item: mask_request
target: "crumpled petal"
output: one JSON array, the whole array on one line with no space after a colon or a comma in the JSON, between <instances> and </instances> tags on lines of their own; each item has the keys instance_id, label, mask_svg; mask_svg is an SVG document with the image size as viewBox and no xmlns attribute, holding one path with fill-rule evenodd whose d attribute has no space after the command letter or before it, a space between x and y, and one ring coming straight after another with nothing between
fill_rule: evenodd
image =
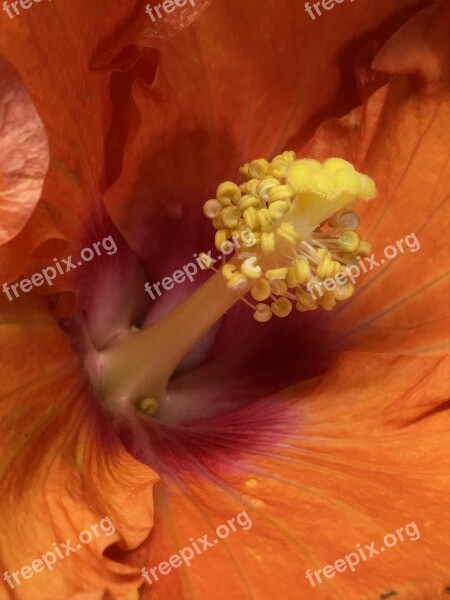
<instances>
[{"instance_id":1,"label":"crumpled petal","mask_svg":"<svg viewBox=\"0 0 450 600\"><path fill-rule=\"evenodd\" d=\"M193 558L191 566L174 569L151 585L144 583L142 598L208 598L214 589L214 600L257 598L359 600L366 597L377 598L392 591L409 600L445 598L445 588L450 585L450 569L447 559L450 549L448 492L450 484L450 460L447 452L450 429L448 374L450 364L447 358L378 355L367 353L344 353L324 376L266 399L257 410L254 404L237 412L233 418L242 425L240 430L224 427L209 436L212 449L215 443L230 446L230 451L221 458L206 455L200 460L193 453L184 457L192 468L167 479L158 494L155 524L147 557L142 552L133 558L136 565L152 568L207 534L209 542L216 538L215 529L245 510L254 524L246 532L235 522L236 531ZM383 537L414 521L421 536L415 543L404 533L405 541L360 564L354 574L349 569L313 588L306 578L306 569L318 570L375 541L377 550L383 546ZM271 427L264 430L265 443L252 445L236 457L232 445L240 445L250 432L263 434L259 418L263 412L272 412Z\"/></svg>"},{"instance_id":2,"label":"crumpled petal","mask_svg":"<svg viewBox=\"0 0 450 600\"><path fill-rule=\"evenodd\" d=\"M0 244L4 244L16 236L22 229L30 217L40 197L49 162L48 144L44 127L20 77L7 60L0 56Z\"/></svg>"},{"instance_id":3,"label":"crumpled petal","mask_svg":"<svg viewBox=\"0 0 450 600\"><path fill-rule=\"evenodd\" d=\"M100 536L56 562L53 571L45 569L26 580L19 575L21 583L11 590L5 580L0 593L2 598L14 598L26 600L54 600L85 591L90 593L89 600L100 598L107 592L113 597L122 600L134 600L140 583L140 572L105 556L105 550L116 546L126 553L138 547L149 535L153 521L153 487L157 480L155 472L133 459L125 450L113 431L109 419L88 388L79 362L47 309L22 298L12 305L2 300L2 317L0 323L1 348L5 348L0 365L2 383L0 433L0 494L2 508L0 512L0 562L10 574L53 550L53 543L60 545L70 539L72 547L76 547L79 534L109 516L116 532L104 522L104 529L98 529ZM21 358L26 348L26 361Z\"/></svg>"}]
</instances>

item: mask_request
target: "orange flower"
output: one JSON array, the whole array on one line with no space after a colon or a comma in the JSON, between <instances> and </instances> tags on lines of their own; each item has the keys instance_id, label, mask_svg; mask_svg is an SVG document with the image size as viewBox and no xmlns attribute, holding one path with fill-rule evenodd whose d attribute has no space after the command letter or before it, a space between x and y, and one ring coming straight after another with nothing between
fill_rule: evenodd
<instances>
[{"instance_id":1,"label":"orange flower","mask_svg":"<svg viewBox=\"0 0 450 600\"><path fill-rule=\"evenodd\" d=\"M345 3L311 23L302 6L281 0L262 9L260 2L202 2L153 25L138 2L127 8L105 0L89 8L77 1L39 5L6 25L1 50L23 79L47 132L51 165L33 215L46 164L46 139L28 99L21 131L36 128L35 147L19 142L19 152L31 160L39 148L35 171L21 170L22 180L30 177L30 189L19 206L5 195L0 268L5 282L35 272L112 234L117 250L12 301L2 298L2 433L0 554L6 574L0 598L38 599L227 598L399 598L422 600L444 598L450 585L446 497L449 490L447 310L448 262L442 226L448 219L449 77L449 5L443 1L417 13L417 2ZM201 208L222 180L235 180L239 166L261 155L269 159L286 148L320 160L333 156L345 158L376 181L380 196L359 209L362 236L370 239L376 258L391 244L399 253L361 277L351 298L329 312L319 309L263 324L254 321L247 307L236 303L214 329L207 329L219 306L236 301L229 290L217 294L219 275L204 285L180 286L154 304L143 289L145 281L159 281L213 242ZM112 536L101 536L41 572L20 570L107 516L115 526ZM189 566L171 558L183 547L196 549ZM358 104L348 65L356 65L362 105ZM413 233L418 243L413 252L395 245ZM355 553L355 566L339 570L337 561ZM161 397L158 411L152 398L140 398L146 386ZM24 94L10 65L2 69ZM179 317L163 318L177 304ZM365 43L374 39L383 44L381 50ZM214 547L199 545L206 534ZM219 526L229 528L219 542ZM174 377L170 367L182 359Z\"/></svg>"}]
</instances>

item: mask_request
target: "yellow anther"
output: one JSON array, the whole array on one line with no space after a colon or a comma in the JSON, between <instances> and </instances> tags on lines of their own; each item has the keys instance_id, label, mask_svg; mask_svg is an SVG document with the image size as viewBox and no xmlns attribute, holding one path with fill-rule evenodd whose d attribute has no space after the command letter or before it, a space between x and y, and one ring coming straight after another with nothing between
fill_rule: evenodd
<instances>
[{"instance_id":1,"label":"yellow anther","mask_svg":"<svg viewBox=\"0 0 450 600\"><path fill-rule=\"evenodd\" d=\"M283 151L281 158L287 162L290 163L294 162L297 158L295 151Z\"/></svg>"},{"instance_id":2,"label":"yellow anther","mask_svg":"<svg viewBox=\"0 0 450 600\"><path fill-rule=\"evenodd\" d=\"M222 267L222 273L224 277L227 281L231 280L233 276L236 272L236 266L232 264L228 263Z\"/></svg>"},{"instance_id":3,"label":"yellow anther","mask_svg":"<svg viewBox=\"0 0 450 600\"><path fill-rule=\"evenodd\" d=\"M199 258L202 263L206 268L210 268L214 263L213 259L206 253L200 253L199 256Z\"/></svg>"},{"instance_id":4,"label":"yellow anther","mask_svg":"<svg viewBox=\"0 0 450 600\"><path fill-rule=\"evenodd\" d=\"M256 254L246 251L240 251L237 255L238 259L239 259L242 261L247 260L245 259L250 258L257 255L254 255Z\"/></svg>"},{"instance_id":5,"label":"yellow anther","mask_svg":"<svg viewBox=\"0 0 450 600\"><path fill-rule=\"evenodd\" d=\"M259 229L258 211L257 209L253 207L249 207L244 211L243 216L245 222L248 227L253 231L255 231Z\"/></svg>"},{"instance_id":6,"label":"yellow anther","mask_svg":"<svg viewBox=\"0 0 450 600\"><path fill-rule=\"evenodd\" d=\"M267 201L269 198L269 194L270 190L274 188L275 186L279 186L280 184L279 180L273 177L267 177L258 182L259 183L256 190L258 194L263 200Z\"/></svg>"},{"instance_id":7,"label":"yellow anther","mask_svg":"<svg viewBox=\"0 0 450 600\"><path fill-rule=\"evenodd\" d=\"M337 285L333 292L336 300L340 301L344 301L350 298L353 294L355 289L353 284L348 280L345 284L341 285Z\"/></svg>"},{"instance_id":8,"label":"yellow anther","mask_svg":"<svg viewBox=\"0 0 450 600\"><path fill-rule=\"evenodd\" d=\"M205 203L203 207L203 211L206 217L213 219L219 216L222 209L222 206L219 201L215 199L211 199L206 202Z\"/></svg>"},{"instance_id":9,"label":"yellow anther","mask_svg":"<svg viewBox=\"0 0 450 600\"><path fill-rule=\"evenodd\" d=\"M253 248L261 243L261 233L257 231L253 231L252 230L251 235L247 236L247 234L244 240L242 237L239 241L242 247L247 248Z\"/></svg>"},{"instance_id":10,"label":"yellow anther","mask_svg":"<svg viewBox=\"0 0 450 600\"><path fill-rule=\"evenodd\" d=\"M260 158L252 161L249 165L248 171L250 176L253 178L260 179L264 178L269 172L270 166L268 161L264 158Z\"/></svg>"},{"instance_id":11,"label":"yellow anther","mask_svg":"<svg viewBox=\"0 0 450 600\"><path fill-rule=\"evenodd\" d=\"M300 282L297 277L296 270L293 266L287 268L286 284L288 288L296 288L300 283Z\"/></svg>"},{"instance_id":12,"label":"yellow anther","mask_svg":"<svg viewBox=\"0 0 450 600\"><path fill-rule=\"evenodd\" d=\"M271 213L268 209L264 208L263 208L259 210L258 209L257 216L261 231L265 232L269 231L273 223L273 218Z\"/></svg>"},{"instance_id":13,"label":"yellow anther","mask_svg":"<svg viewBox=\"0 0 450 600\"><path fill-rule=\"evenodd\" d=\"M227 241L228 237L227 233L229 233L225 230L221 229L216 232L215 237L215 246L217 250L220 250L221 246Z\"/></svg>"},{"instance_id":14,"label":"yellow anther","mask_svg":"<svg viewBox=\"0 0 450 600\"><path fill-rule=\"evenodd\" d=\"M251 294L253 298L257 301L261 302L265 300L270 297L271 291L271 286L269 282L264 278L262 277L256 281L253 285L251 289Z\"/></svg>"},{"instance_id":15,"label":"yellow anther","mask_svg":"<svg viewBox=\"0 0 450 600\"><path fill-rule=\"evenodd\" d=\"M240 291L244 290L247 286L248 285L248 281L246 277L241 273L235 273L227 283L227 287L234 291Z\"/></svg>"},{"instance_id":16,"label":"yellow anther","mask_svg":"<svg viewBox=\"0 0 450 600\"><path fill-rule=\"evenodd\" d=\"M311 177L313 173L321 170L321 166L320 162L312 159L301 159L292 163L288 170L287 177L288 182L296 192L306 191L311 189Z\"/></svg>"},{"instance_id":17,"label":"yellow anther","mask_svg":"<svg viewBox=\"0 0 450 600\"><path fill-rule=\"evenodd\" d=\"M328 221L329 226L333 228L337 227L341 227L345 228L349 230L355 230L359 227L360 221L359 217L356 212L350 211L343 212L338 212L330 219Z\"/></svg>"},{"instance_id":18,"label":"yellow anther","mask_svg":"<svg viewBox=\"0 0 450 600\"><path fill-rule=\"evenodd\" d=\"M223 229L225 226L222 220L220 215L216 218L212 219L212 224L216 230Z\"/></svg>"},{"instance_id":19,"label":"yellow anther","mask_svg":"<svg viewBox=\"0 0 450 600\"><path fill-rule=\"evenodd\" d=\"M280 201L288 201L292 199L295 195L293 188L289 185L278 185L271 188L268 195L268 200L270 203Z\"/></svg>"},{"instance_id":20,"label":"yellow anther","mask_svg":"<svg viewBox=\"0 0 450 600\"><path fill-rule=\"evenodd\" d=\"M249 163L245 163L242 167L239 168L239 171L243 176L248 177L249 177Z\"/></svg>"},{"instance_id":21,"label":"yellow anther","mask_svg":"<svg viewBox=\"0 0 450 600\"><path fill-rule=\"evenodd\" d=\"M282 280L286 279L287 273L287 268L282 267L284 268L279 268L267 270L265 273L265 277L270 281L275 280Z\"/></svg>"},{"instance_id":22,"label":"yellow anther","mask_svg":"<svg viewBox=\"0 0 450 600\"><path fill-rule=\"evenodd\" d=\"M271 254L275 251L276 247L275 234L271 232L265 232L261 234L261 249L263 253L267 255Z\"/></svg>"},{"instance_id":23,"label":"yellow anther","mask_svg":"<svg viewBox=\"0 0 450 600\"><path fill-rule=\"evenodd\" d=\"M297 302L295 306L298 311L301 312L306 312L316 310L318 307L318 305L316 301L313 301L314 305L310 306L306 306L306 305L299 302Z\"/></svg>"},{"instance_id":24,"label":"yellow anther","mask_svg":"<svg viewBox=\"0 0 450 600\"><path fill-rule=\"evenodd\" d=\"M268 209L270 213L275 220L281 219L290 209L290 205L288 202L279 200L281 201L276 201L270 204Z\"/></svg>"},{"instance_id":25,"label":"yellow anther","mask_svg":"<svg viewBox=\"0 0 450 600\"><path fill-rule=\"evenodd\" d=\"M371 256L372 252L372 246L368 241L364 240L362 240L359 245L357 251L353 253L363 258Z\"/></svg>"},{"instance_id":26,"label":"yellow anther","mask_svg":"<svg viewBox=\"0 0 450 600\"><path fill-rule=\"evenodd\" d=\"M283 280L278 279L274 279L270 281L271 290L272 294L279 296L283 296L287 293L288 289L287 282Z\"/></svg>"},{"instance_id":27,"label":"yellow anther","mask_svg":"<svg viewBox=\"0 0 450 600\"><path fill-rule=\"evenodd\" d=\"M229 206L224 208L221 213L221 217L223 222L226 227L233 228L237 226L241 215L241 211L239 207L233 206Z\"/></svg>"},{"instance_id":28,"label":"yellow anther","mask_svg":"<svg viewBox=\"0 0 450 600\"><path fill-rule=\"evenodd\" d=\"M321 264L317 267L316 274L317 278L324 279L330 277L333 270L332 265L332 260L328 257L327 257L322 260Z\"/></svg>"},{"instance_id":29,"label":"yellow anther","mask_svg":"<svg viewBox=\"0 0 450 600\"><path fill-rule=\"evenodd\" d=\"M290 165L297 159L296 155L294 151L284 151L284 152L274 157L271 163L271 173L276 177L280 178L285 178Z\"/></svg>"},{"instance_id":30,"label":"yellow anther","mask_svg":"<svg viewBox=\"0 0 450 600\"><path fill-rule=\"evenodd\" d=\"M250 180L239 186L241 190L244 194L247 194L257 196L258 194L257 192L258 186L260 182L258 179L250 179Z\"/></svg>"},{"instance_id":31,"label":"yellow anther","mask_svg":"<svg viewBox=\"0 0 450 600\"><path fill-rule=\"evenodd\" d=\"M239 208L243 211L248 208L251 207L259 208L261 205L261 199L258 197L254 195L249 194L243 195L239 201Z\"/></svg>"},{"instance_id":32,"label":"yellow anther","mask_svg":"<svg viewBox=\"0 0 450 600\"><path fill-rule=\"evenodd\" d=\"M287 317L292 311L292 304L287 298L281 297L271 304L271 311L277 316L281 318Z\"/></svg>"},{"instance_id":33,"label":"yellow anther","mask_svg":"<svg viewBox=\"0 0 450 600\"><path fill-rule=\"evenodd\" d=\"M321 264L317 267L316 274L320 279L326 279L334 276L338 273L341 268L341 264L338 262L333 260L328 256L323 259Z\"/></svg>"},{"instance_id":34,"label":"yellow anther","mask_svg":"<svg viewBox=\"0 0 450 600\"><path fill-rule=\"evenodd\" d=\"M323 259L331 257L331 255L328 249L322 247L318 249L316 253L319 258L323 260Z\"/></svg>"},{"instance_id":35,"label":"yellow anther","mask_svg":"<svg viewBox=\"0 0 450 600\"><path fill-rule=\"evenodd\" d=\"M249 279L257 279L261 277L262 271L261 267L256 264L257 256L252 256L245 259L241 266L241 273Z\"/></svg>"},{"instance_id":36,"label":"yellow anther","mask_svg":"<svg viewBox=\"0 0 450 600\"><path fill-rule=\"evenodd\" d=\"M159 406L157 401L153 398L144 398L138 403L138 407L141 412L145 414L150 416L154 415L157 411Z\"/></svg>"},{"instance_id":37,"label":"yellow anther","mask_svg":"<svg viewBox=\"0 0 450 600\"><path fill-rule=\"evenodd\" d=\"M233 203L237 203L241 196L241 191L238 185L233 182L227 181L220 184L217 189L216 195L218 200L222 206L229 206Z\"/></svg>"},{"instance_id":38,"label":"yellow anther","mask_svg":"<svg viewBox=\"0 0 450 600\"><path fill-rule=\"evenodd\" d=\"M349 230L340 235L337 241L337 246L345 252L352 253L356 251L360 247L361 238L359 234L355 231Z\"/></svg>"},{"instance_id":39,"label":"yellow anther","mask_svg":"<svg viewBox=\"0 0 450 600\"><path fill-rule=\"evenodd\" d=\"M330 311L333 309L336 304L336 299L334 293L335 292L331 292L325 291L322 296L319 297L318 300L319 305L323 307L325 310Z\"/></svg>"},{"instance_id":40,"label":"yellow anther","mask_svg":"<svg viewBox=\"0 0 450 600\"><path fill-rule=\"evenodd\" d=\"M293 260L292 265L295 270L296 275L299 284L303 284L309 282L312 276L310 265L304 256Z\"/></svg>"},{"instance_id":41,"label":"yellow anther","mask_svg":"<svg viewBox=\"0 0 450 600\"><path fill-rule=\"evenodd\" d=\"M300 312L304 312L314 310L318 308L318 304L316 299L307 291L301 288L296 291L295 295L297 302L296 307Z\"/></svg>"},{"instance_id":42,"label":"yellow anther","mask_svg":"<svg viewBox=\"0 0 450 600\"><path fill-rule=\"evenodd\" d=\"M287 222L283 222L277 229L277 234L291 245L295 245L299 242L300 238L293 225Z\"/></svg>"},{"instance_id":43,"label":"yellow anther","mask_svg":"<svg viewBox=\"0 0 450 600\"><path fill-rule=\"evenodd\" d=\"M323 164L323 168L330 173L334 174L339 171L355 171L354 166L349 162L341 158L331 158L326 160L325 160Z\"/></svg>"},{"instance_id":44,"label":"yellow anther","mask_svg":"<svg viewBox=\"0 0 450 600\"><path fill-rule=\"evenodd\" d=\"M256 310L253 316L255 320L261 323L268 322L272 317L272 312L269 306L265 304L257 304L256 306Z\"/></svg>"},{"instance_id":45,"label":"yellow anther","mask_svg":"<svg viewBox=\"0 0 450 600\"><path fill-rule=\"evenodd\" d=\"M290 163L279 157L271 161L270 168L270 174L278 179L282 179L286 178Z\"/></svg>"}]
</instances>

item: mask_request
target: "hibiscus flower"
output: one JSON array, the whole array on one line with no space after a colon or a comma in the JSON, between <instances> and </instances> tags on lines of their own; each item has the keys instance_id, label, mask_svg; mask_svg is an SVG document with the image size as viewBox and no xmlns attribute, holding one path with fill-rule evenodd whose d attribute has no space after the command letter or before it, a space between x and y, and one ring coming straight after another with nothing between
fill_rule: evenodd
<instances>
[{"instance_id":1,"label":"hibiscus flower","mask_svg":"<svg viewBox=\"0 0 450 600\"><path fill-rule=\"evenodd\" d=\"M445 2L344 2L312 22L301 3L199 1L154 23L139 2L128 6L103 0L91 6L75 0L69 3L39 4L4 23L1 45L2 174L0 267L3 281L21 293L1 297L2 379L0 553L4 575L0 598L64 600L204 598L362 599L395 597L419 600L445 598L450 588L447 493L449 489L448 336L448 260L442 228L449 218L449 5ZM264 290L230 285L220 271L210 276L207 269L152 300L144 284L159 282L214 247L214 231L205 213L219 230L236 229L227 199L234 189L261 198L258 181L277 174L274 163L285 162L278 183L296 192L318 183L314 169L343 168L345 160L376 183L379 193L373 201L341 204L314 223L311 205L303 206L300 225L309 217L331 257L350 267L363 243L367 270L336 306L327 294L312 304L308 296L294 297L302 309L285 315L290 286L270 282L275 315L267 323L267 308L249 308L239 297L252 304L267 300ZM52 265L56 277L29 290L19 282ZM97 523L97 534L82 546L74 540ZM76 258L97 243L98 254L79 266ZM244 255L224 273L230 281L249 256ZM34 563L49 553L56 557L50 567ZM263 226L252 228L251 212L244 224L257 236ZM298 269L317 268L303 257ZM389 245L397 251L394 258L383 253ZM353 196L373 197L361 188Z\"/></svg>"}]
</instances>

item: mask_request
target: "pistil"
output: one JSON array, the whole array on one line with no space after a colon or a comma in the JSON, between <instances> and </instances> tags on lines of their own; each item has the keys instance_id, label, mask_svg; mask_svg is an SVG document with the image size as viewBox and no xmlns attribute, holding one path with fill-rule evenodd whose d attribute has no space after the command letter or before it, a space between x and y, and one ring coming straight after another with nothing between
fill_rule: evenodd
<instances>
[{"instance_id":1,"label":"pistil","mask_svg":"<svg viewBox=\"0 0 450 600\"><path fill-rule=\"evenodd\" d=\"M164 397L169 379L182 359L201 338L239 299L246 289L242 289L240 294L230 289L220 272L216 272L189 297L166 316L146 329L131 335L124 341L104 351L100 358L102 373L102 395L107 402L127 405L130 401L137 402L151 398L157 400Z\"/></svg>"},{"instance_id":2,"label":"pistil","mask_svg":"<svg viewBox=\"0 0 450 600\"><path fill-rule=\"evenodd\" d=\"M224 256L223 246L230 238L245 240L231 259L202 286L164 318L144 330L130 334L128 338L103 351L100 356L101 392L105 402L128 406L132 401L144 414L153 415L158 411L158 402L167 398L168 383L178 364L203 336L239 299L252 308L255 320L263 324L274 317L286 318L294 307L301 312L323 308L330 311L337 302L348 299L353 293L353 285L340 278L334 290L318 298L308 292L315 283L344 273L346 267L371 252L371 246L357 234L359 219L353 208L357 199L371 200L376 194L375 184L369 177L356 171L350 163L338 158L329 159L323 163L310 159L298 160L294 152L283 152L272 160L258 159L243 166L241 172L248 181L240 185L228 180L218 186L215 197L204 204L204 212L216 230L215 245ZM200 255L206 266L213 268L207 255ZM248 292L252 298L243 298Z\"/></svg>"}]
</instances>

